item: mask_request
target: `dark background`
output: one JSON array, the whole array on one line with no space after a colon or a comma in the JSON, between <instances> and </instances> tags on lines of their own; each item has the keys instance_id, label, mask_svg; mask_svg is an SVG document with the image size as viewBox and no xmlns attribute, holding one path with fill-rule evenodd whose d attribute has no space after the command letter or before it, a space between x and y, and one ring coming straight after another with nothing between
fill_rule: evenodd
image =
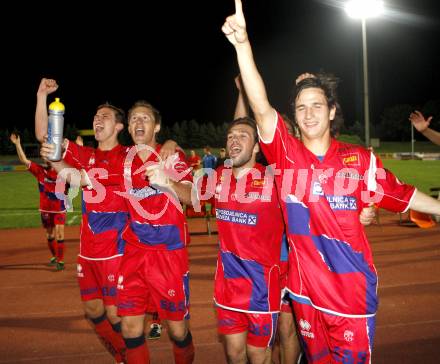
<instances>
[{"instance_id":1,"label":"dark background","mask_svg":"<svg viewBox=\"0 0 440 364\"><path fill-rule=\"evenodd\" d=\"M4 128L32 128L36 92L41 76L55 78L61 85L57 93L66 106L66 122L81 128L90 128L96 106L106 100L126 109L137 99L148 99L162 112L165 125L171 125L177 121L196 119L200 123L229 121L232 116L236 95L233 78L237 72L235 52L220 30L224 19L234 11L234 0L213 0L209 1L156 1L84 2L35 2L28 5L16 3L3 12L3 92ZM340 97L348 126L358 119L363 124L362 93L362 48L360 21L348 18L342 7L343 1L295 0L244 0L244 10L257 63L265 81L271 103L282 111L286 111L289 91L296 76L301 72L323 70L334 73L341 78ZM372 124L376 124L385 107L403 103L422 106L427 100L440 98L439 84L440 76L440 13L437 1L415 0L392 0L384 2L388 12L382 17L367 21L371 116Z\"/></svg>"}]
</instances>

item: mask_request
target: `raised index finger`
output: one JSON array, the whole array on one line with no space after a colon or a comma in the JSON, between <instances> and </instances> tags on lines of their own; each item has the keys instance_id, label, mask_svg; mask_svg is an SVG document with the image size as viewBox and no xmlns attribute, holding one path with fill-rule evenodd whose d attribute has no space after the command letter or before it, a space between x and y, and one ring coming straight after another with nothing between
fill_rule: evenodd
<instances>
[{"instance_id":1,"label":"raised index finger","mask_svg":"<svg viewBox=\"0 0 440 364\"><path fill-rule=\"evenodd\" d=\"M235 0L235 14L238 15L243 16L242 3L242 1L240 0Z\"/></svg>"}]
</instances>

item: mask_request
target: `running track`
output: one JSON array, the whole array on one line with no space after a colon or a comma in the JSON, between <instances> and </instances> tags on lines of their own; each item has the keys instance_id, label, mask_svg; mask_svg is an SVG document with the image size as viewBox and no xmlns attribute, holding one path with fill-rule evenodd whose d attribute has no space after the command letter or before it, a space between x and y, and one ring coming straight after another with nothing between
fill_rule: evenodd
<instances>
[{"instance_id":1,"label":"running track","mask_svg":"<svg viewBox=\"0 0 440 364\"><path fill-rule=\"evenodd\" d=\"M97 364L114 362L104 350L83 317L75 275L75 257L78 247L78 227L66 227L66 271L56 273L53 268L46 266L48 258L43 229L0 230L0 363L90 363ZM376 266L379 272L380 287L379 291L380 303L373 361L374 364L440 363L440 228L423 229L398 226L398 215L381 213L381 225L374 225L367 229L374 253ZM225 363L222 346L217 336L215 317L212 303L213 279L217 253L216 235L194 235L190 246L191 272L191 327L196 347L196 363L207 364ZM152 363L172 363L170 345L165 334L160 340L148 343L150 348ZM204 231L204 221L193 218L190 222L191 231Z\"/></svg>"}]
</instances>

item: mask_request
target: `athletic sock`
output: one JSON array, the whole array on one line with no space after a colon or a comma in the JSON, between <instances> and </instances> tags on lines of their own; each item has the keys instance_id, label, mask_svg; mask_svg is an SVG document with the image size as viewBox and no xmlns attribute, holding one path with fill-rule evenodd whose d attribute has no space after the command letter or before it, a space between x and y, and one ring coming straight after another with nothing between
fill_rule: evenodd
<instances>
[{"instance_id":1,"label":"athletic sock","mask_svg":"<svg viewBox=\"0 0 440 364\"><path fill-rule=\"evenodd\" d=\"M56 257L57 255L57 253L55 247L55 239L53 238L48 238L47 241L48 247L52 255L52 257Z\"/></svg>"},{"instance_id":2,"label":"athletic sock","mask_svg":"<svg viewBox=\"0 0 440 364\"><path fill-rule=\"evenodd\" d=\"M145 341L145 336L144 335L134 338L124 338L125 343L126 347L126 364L146 364L150 363L149 353L148 348Z\"/></svg>"},{"instance_id":3,"label":"athletic sock","mask_svg":"<svg viewBox=\"0 0 440 364\"><path fill-rule=\"evenodd\" d=\"M64 239L57 240L56 253L57 251L57 260L60 262L64 261Z\"/></svg>"},{"instance_id":4,"label":"athletic sock","mask_svg":"<svg viewBox=\"0 0 440 364\"><path fill-rule=\"evenodd\" d=\"M189 364L193 363L195 354L194 349L191 332L189 330L184 340L178 341L173 340L173 351L175 364Z\"/></svg>"},{"instance_id":5,"label":"athletic sock","mask_svg":"<svg viewBox=\"0 0 440 364\"><path fill-rule=\"evenodd\" d=\"M108 320L105 313L101 316L90 320L94 325L94 329L100 340L111 355L115 358L118 363L125 361L125 351L126 347L120 331L118 332L114 329Z\"/></svg>"}]
</instances>

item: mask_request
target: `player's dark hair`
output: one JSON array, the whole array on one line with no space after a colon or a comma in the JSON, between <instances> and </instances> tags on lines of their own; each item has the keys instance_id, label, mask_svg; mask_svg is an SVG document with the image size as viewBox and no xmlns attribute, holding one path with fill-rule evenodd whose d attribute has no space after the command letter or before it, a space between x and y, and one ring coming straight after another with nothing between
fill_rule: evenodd
<instances>
[{"instance_id":1,"label":"player's dark hair","mask_svg":"<svg viewBox=\"0 0 440 364\"><path fill-rule=\"evenodd\" d=\"M295 85L292 90L290 100L293 115L295 115L296 99L303 90L310 88L320 88L324 93L329 110L334 107L336 108L335 118L331 121L330 132L332 137L336 137L339 133L340 128L344 125L344 120L342 110L338 101L337 87L340 80L332 74L321 72L314 75L314 77L309 77L302 80ZM293 118L296 124L296 118Z\"/></svg>"},{"instance_id":2,"label":"player's dark hair","mask_svg":"<svg viewBox=\"0 0 440 364\"><path fill-rule=\"evenodd\" d=\"M247 125L251 127L253 131L253 135L256 144L258 141L258 135L256 123L252 118L248 117L244 117L233 120L230 124L229 123L227 130L227 135L233 127L237 125Z\"/></svg>"}]
</instances>

